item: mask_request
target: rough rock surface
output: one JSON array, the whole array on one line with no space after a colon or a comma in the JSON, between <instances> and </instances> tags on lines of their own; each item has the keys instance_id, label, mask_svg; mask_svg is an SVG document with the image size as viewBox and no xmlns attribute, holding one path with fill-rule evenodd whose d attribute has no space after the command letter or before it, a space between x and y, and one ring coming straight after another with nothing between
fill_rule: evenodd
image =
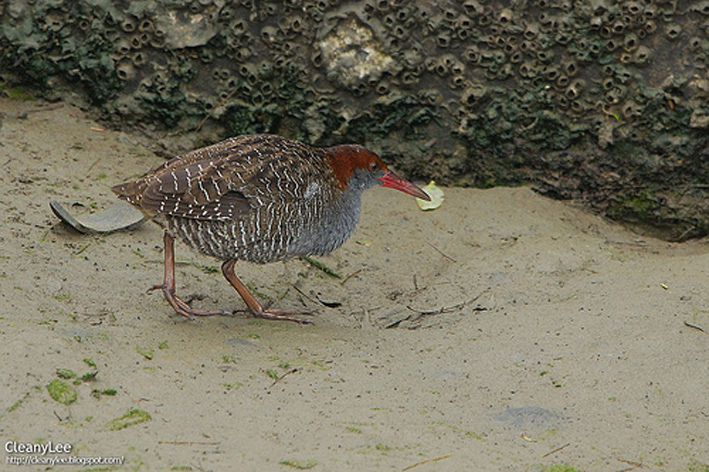
<instances>
[{"instance_id":1,"label":"rough rock surface","mask_svg":"<svg viewBox=\"0 0 709 472\"><path fill-rule=\"evenodd\" d=\"M659 237L683 239L708 233L709 169L709 81L707 77L709 1L650 0L571 2L567 0L433 2L306 0L270 2L210 0L180 1L41 0L36 2L10 1L0 7L0 74L10 95L20 86L50 97L79 93L108 120L145 129L195 131L168 155L234 134L272 131L321 145L352 140L373 147L411 175L457 185L489 186L533 182L541 192L558 198L575 199L615 219L651 226ZM175 146L174 136L164 140Z\"/></svg>"}]
</instances>

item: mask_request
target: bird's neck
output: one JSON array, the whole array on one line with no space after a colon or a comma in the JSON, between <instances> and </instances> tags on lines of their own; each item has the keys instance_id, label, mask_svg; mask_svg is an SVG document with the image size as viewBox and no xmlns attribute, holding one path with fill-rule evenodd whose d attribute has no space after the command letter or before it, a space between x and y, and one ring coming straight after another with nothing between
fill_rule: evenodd
<instances>
[{"instance_id":1,"label":"bird's neck","mask_svg":"<svg viewBox=\"0 0 709 472\"><path fill-rule=\"evenodd\" d=\"M308 239L309 253L316 255L326 254L340 247L353 233L358 223L360 215L362 194L364 189L358 185L347 185L324 209L321 219Z\"/></svg>"},{"instance_id":2,"label":"bird's neck","mask_svg":"<svg viewBox=\"0 0 709 472\"><path fill-rule=\"evenodd\" d=\"M344 191L355 170L354 160L352 158L353 153L360 147L349 145L340 145L332 147L326 149L330 166L341 189Z\"/></svg>"}]
</instances>

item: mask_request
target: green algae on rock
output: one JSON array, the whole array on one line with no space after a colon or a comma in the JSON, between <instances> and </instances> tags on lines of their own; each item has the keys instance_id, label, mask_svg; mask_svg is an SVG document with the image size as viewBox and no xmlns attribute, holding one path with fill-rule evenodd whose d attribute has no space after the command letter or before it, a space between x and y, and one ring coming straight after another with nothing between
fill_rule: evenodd
<instances>
[{"instance_id":1,"label":"green algae on rock","mask_svg":"<svg viewBox=\"0 0 709 472\"><path fill-rule=\"evenodd\" d=\"M219 0L142 2L48 0L34 3L11 2L0 9L0 79L8 88L19 84L52 99L79 93L109 121L155 133L177 129L192 133L195 141L215 141L227 135L258 132L282 133L321 146L353 140L381 150L402 171L422 179L434 178L441 183L484 186L531 183L542 193L558 198L577 199L596 210L619 220L633 219L654 227L662 238L680 239L707 234L709 173L709 83L706 77L709 48L707 2L680 3L667 0L634 0L575 3L558 0L494 3L471 0L441 4L436 2L305 0L265 2ZM655 205L630 205L642 195Z\"/></svg>"}]
</instances>

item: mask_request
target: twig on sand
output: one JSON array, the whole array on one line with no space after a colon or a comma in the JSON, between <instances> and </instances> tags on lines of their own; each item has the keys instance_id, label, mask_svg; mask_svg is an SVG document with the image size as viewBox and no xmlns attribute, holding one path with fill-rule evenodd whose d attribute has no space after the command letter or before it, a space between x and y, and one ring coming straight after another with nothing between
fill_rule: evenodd
<instances>
[{"instance_id":1,"label":"twig on sand","mask_svg":"<svg viewBox=\"0 0 709 472\"><path fill-rule=\"evenodd\" d=\"M159 441L158 444L171 445L219 445L222 443L220 442L197 441Z\"/></svg>"},{"instance_id":2,"label":"twig on sand","mask_svg":"<svg viewBox=\"0 0 709 472\"><path fill-rule=\"evenodd\" d=\"M91 164L85 172L86 172L87 175L100 161L102 159L99 157Z\"/></svg>"},{"instance_id":3,"label":"twig on sand","mask_svg":"<svg viewBox=\"0 0 709 472\"><path fill-rule=\"evenodd\" d=\"M450 306L445 306L435 310L422 310L413 308L406 304L406 308L414 312L420 316L428 316L435 315L452 312L456 311L462 308L466 305L474 300L464 302Z\"/></svg>"},{"instance_id":4,"label":"twig on sand","mask_svg":"<svg viewBox=\"0 0 709 472\"><path fill-rule=\"evenodd\" d=\"M404 472L412 469L421 465L427 464L428 463L440 461L452 457L450 456L452 455L449 454L442 456L422 461L411 465L401 470Z\"/></svg>"},{"instance_id":5,"label":"twig on sand","mask_svg":"<svg viewBox=\"0 0 709 472\"><path fill-rule=\"evenodd\" d=\"M433 310L422 310L413 308L407 304L406 308L412 311L413 313L401 319L395 321L385 327L385 329L395 328L405 321L414 321L427 316L432 316L446 313L455 312L476 301L484 294L491 290L488 288L480 293L476 296L468 300L458 304L450 306L446 306ZM480 308L475 311L480 311L487 310L487 308Z\"/></svg>"},{"instance_id":6,"label":"twig on sand","mask_svg":"<svg viewBox=\"0 0 709 472\"><path fill-rule=\"evenodd\" d=\"M541 458L545 458L562 450L570 445L572 443L568 443L555 449L541 456Z\"/></svg>"},{"instance_id":7,"label":"twig on sand","mask_svg":"<svg viewBox=\"0 0 709 472\"><path fill-rule=\"evenodd\" d=\"M271 388L288 375L298 372L299 368L294 368L290 370L279 376L275 378L274 382L271 384L269 388Z\"/></svg>"},{"instance_id":8,"label":"twig on sand","mask_svg":"<svg viewBox=\"0 0 709 472\"><path fill-rule=\"evenodd\" d=\"M441 255L445 258L449 260L454 263L457 263L457 260L449 256L436 247L434 244L427 240L425 241L435 250Z\"/></svg>"},{"instance_id":9,"label":"twig on sand","mask_svg":"<svg viewBox=\"0 0 709 472\"><path fill-rule=\"evenodd\" d=\"M312 302L316 304L320 302L319 300L315 299L307 294L302 290L295 285L296 284L291 284L292 287L303 296Z\"/></svg>"},{"instance_id":10,"label":"twig on sand","mask_svg":"<svg viewBox=\"0 0 709 472\"><path fill-rule=\"evenodd\" d=\"M697 325L684 321L684 325L688 327L702 332L706 332L703 328Z\"/></svg>"},{"instance_id":11,"label":"twig on sand","mask_svg":"<svg viewBox=\"0 0 709 472\"><path fill-rule=\"evenodd\" d=\"M635 468L650 468L650 467L638 462L630 461L622 459L616 459L620 462L628 464L634 467L626 469L622 470L628 471L632 470Z\"/></svg>"},{"instance_id":12,"label":"twig on sand","mask_svg":"<svg viewBox=\"0 0 709 472\"><path fill-rule=\"evenodd\" d=\"M352 277L360 273L363 269L360 268L351 273L347 275L341 280L340 284L343 285L344 285L346 281L350 279Z\"/></svg>"},{"instance_id":13,"label":"twig on sand","mask_svg":"<svg viewBox=\"0 0 709 472\"><path fill-rule=\"evenodd\" d=\"M489 291L489 289L487 289L482 292L476 296L468 300L458 304L450 306L445 306L435 310L421 310L410 307L412 306L407 305L406 308L422 316L426 316L435 315L452 312L459 310L472 303L479 299L482 295Z\"/></svg>"}]
</instances>

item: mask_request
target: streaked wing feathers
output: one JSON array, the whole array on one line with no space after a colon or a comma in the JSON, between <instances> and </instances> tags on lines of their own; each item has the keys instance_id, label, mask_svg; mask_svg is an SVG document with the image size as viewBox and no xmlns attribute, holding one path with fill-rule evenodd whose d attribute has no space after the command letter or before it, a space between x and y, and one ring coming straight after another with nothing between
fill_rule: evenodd
<instances>
[{"instance_id":1,"label":"streaked wing feathers","mask_svg":"<svg viewBox=\"0 0 709 472\"><path fill-rule=\"evenodd\" d=\"M236 219L250 211L252 207L285 198L302 198L306 190L305 182L315 174L322 174L323 168L314 161L325 158L312 148L277 136L265 135L235 137L211 146L199 149L170 160L142 179L114 187L114 191L123 199L140 206L149 213L156 214L160 213L197 219L222 220ZM328 179L323 174L319 179Z\"/></svg>"}]
</instances>

